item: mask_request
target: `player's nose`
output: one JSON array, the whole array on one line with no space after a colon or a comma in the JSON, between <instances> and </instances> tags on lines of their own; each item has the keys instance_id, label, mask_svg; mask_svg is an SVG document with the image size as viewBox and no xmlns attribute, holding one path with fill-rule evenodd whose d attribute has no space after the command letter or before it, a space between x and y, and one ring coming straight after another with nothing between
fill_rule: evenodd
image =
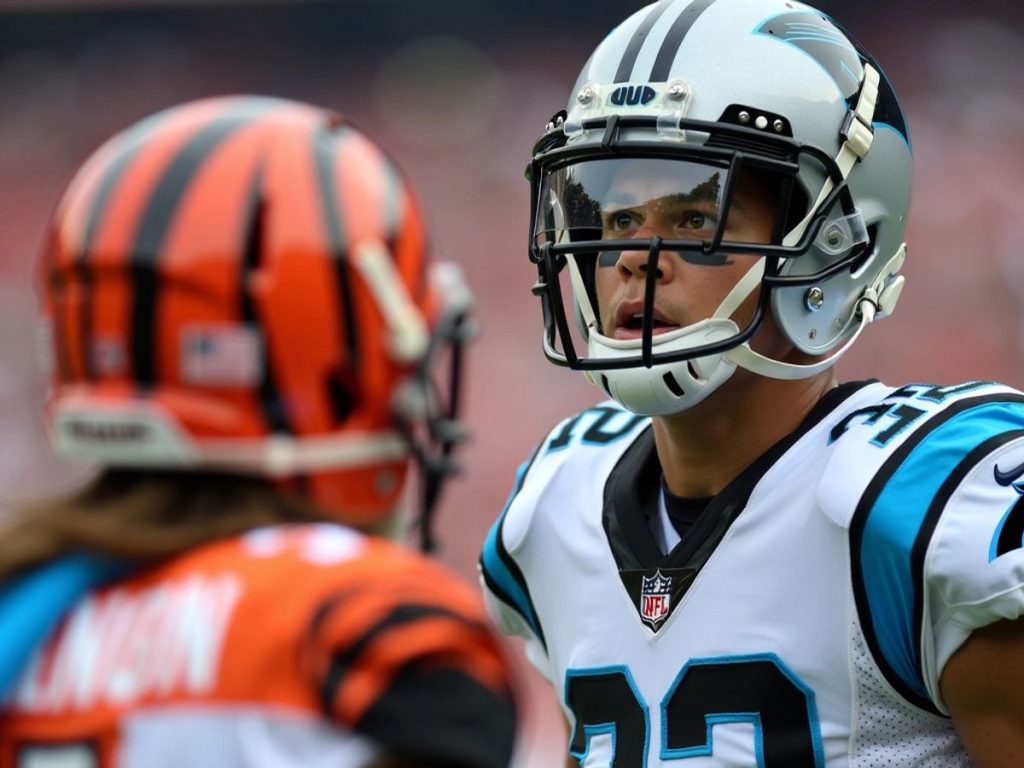
<instances>
[{"instance_id":1,"label":"player's nose","mask_svg":"<svg viewBox=\"0 0 1024 768\"><path fill-rule=\"evenodd\" d=\"M621 251L616 264L616 268L622 280L639 279L646 280L650 262L651 248L642 248ZM656 274L657 283L667 283L673 279L675 270L671 254L667 252L659 252L653 264ZM650 244L647 235L642 242Z\"/></svg>"}]
</instances>

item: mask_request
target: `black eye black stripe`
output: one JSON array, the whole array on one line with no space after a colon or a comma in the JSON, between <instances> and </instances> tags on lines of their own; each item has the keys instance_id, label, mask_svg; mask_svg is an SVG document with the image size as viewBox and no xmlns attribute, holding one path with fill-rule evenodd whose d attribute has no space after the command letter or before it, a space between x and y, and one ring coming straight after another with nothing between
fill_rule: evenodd
<instances>
[{"instance_id":1,"label":"black eye black stripe","mask_svg":"<svg viewBox=\"0 0 1024 768\"><path fill-rule=\"evenodd\" d=\"M187 189L199 167L222 142L240 128L265 112L275 104L271 99L246 103L202 128L177 154L157 185L145 209L131 253L131 265L134 293L130 331L135 380L143 388L153 387L156 377L156 333L158 267L166 235Z\"/></svg>"},{"instance_id":2,"label":"black eye black stripe","mask_svg":"<svg viewBox=\"0 0 1024 768\"><path fill-rule=\"evenodd\" d=\"M695 0L684 9L672 26L664 39L655 61L649 80L651 82L665 82L668 78L672 64L686 36L700 15L713 4L716 0Z\"/></svg>"}]
</instances>

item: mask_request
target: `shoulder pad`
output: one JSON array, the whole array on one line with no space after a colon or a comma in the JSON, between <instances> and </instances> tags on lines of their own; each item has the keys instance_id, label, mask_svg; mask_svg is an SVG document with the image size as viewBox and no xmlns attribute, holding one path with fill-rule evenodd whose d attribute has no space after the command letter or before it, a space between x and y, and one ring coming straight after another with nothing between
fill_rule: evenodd
<instances>
[{"instance_id":1,"label":"shoulder pad","mask_svg":"<svg viewBox=\"0 0 1024 768\"><path fill-rule=\"evenodd\" d=\"M817 488L817 500L824 513L839 526L848 527L860 499L871 485L880 481L878 474L885 465L915 445L939 423L975 406L1022 396L1016 390L994 382L984 381L971 381L955 385L909 384L883 392L881 397L868 402L856 403L853 409L837 414L828 438L829 457Z\"/></svg>"},{"instance_id":2,"label":"shoulder pad","mask_svg":"<svg viewBox=\"0 0 1024 768\"><path fill-rule=\"evenodd\" d=\"M513 489L497 521L492 527L484 543L479 564L485 588L516 614L544 645L544 634L533 607L529 585L519 563L528 547L529 536L538 516L564 512L564 498L552 487L563 472L571 471L571 478L603 477L635 436L649 424L649 419L630 413L611 400L577 414L559 423L538 446L532 458L519 468ZM501 621L502 628L509 629L514 621Z\"/></svg>"},{"instance_id":3,"label":"shoulder pad","mask_svg":"<svg viewBox=\"0 0 1024 768\"><path fill-rule=\"evenodd\" d=\"M964 480L1000 445L1024 435L1024 394L990 382L972 382L952 387L910 385L890 392L879 401L849 412L831 431L836 447L819 488L819 498L829 517L849 529L851 569L858 613L868 646L888 681L911 703L933 713L941 710L935 663L933 626L922 608L935 593L936 581L928 564L933 536L951 513L950 499L963 487Z\"/></svg>"}]
</instances>

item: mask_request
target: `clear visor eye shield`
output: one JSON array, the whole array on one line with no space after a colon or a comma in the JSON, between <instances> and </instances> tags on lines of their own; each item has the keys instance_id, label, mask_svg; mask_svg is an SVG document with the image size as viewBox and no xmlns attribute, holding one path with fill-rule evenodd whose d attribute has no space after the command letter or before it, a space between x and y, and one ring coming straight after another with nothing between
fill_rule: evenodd
<instances>
[{"instance_id":1,"label":"clear visor eye shield","mask_svg":"<svg viewBox=\"0 0 1024 768\"><path fill-rule=\"evenodd\" d=\"M762 322L773 288L812 285L856 266L867 250L869 235L836 160L820 149L783 137L771 137L737 126L681 119L679 127L689 141L618 140L624 129L656 128L655 118L611 116L583 122L584 132L604 139L567 144L564 133L551 134L539 144L531 170L533 225L530 253L540 275L533 292L542 299L545 326L544 351L553 362L583 371L612 370L679 362L718 354L747 343ZM679 260L686 269L728 270L735 280L709 318L675 329L662 328L656 309L656 291L665 259ZM615 268L626 253L632 270L643 274L643 308L616 339L602 317L597 288L598 272ZM733 316L755 290L759 297L741 328ZM615 355L580 355L595 337ZM823 189L806 190L799 178L818 178ZM566 304L572 304L577 323L567 320ZM818 194L816 204L808 211L807 199ZM688 334L693 337L683 345L677 337ZM690 143L698 136L707 137L703 144Z\"/></svg>"}]
</instances>

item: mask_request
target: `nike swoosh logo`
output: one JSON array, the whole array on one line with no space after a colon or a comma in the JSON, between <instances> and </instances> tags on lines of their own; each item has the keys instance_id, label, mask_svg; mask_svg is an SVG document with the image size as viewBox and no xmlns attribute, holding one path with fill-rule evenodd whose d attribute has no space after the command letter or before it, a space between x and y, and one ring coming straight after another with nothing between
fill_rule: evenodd
<instances>
[{"instance_id":1,"label":"nike swoosh logo","mask_svg":"<svg viewBox=\"0 0 1024 768\"><path fill-rule=\"evenodd\" d=\"M994 468L994 478L999 485L1006 486L1011 485L1024 474L1024 463L1023 463L1006 472L1001 471L997 464Z\"/></svg>"}]
</instances>

